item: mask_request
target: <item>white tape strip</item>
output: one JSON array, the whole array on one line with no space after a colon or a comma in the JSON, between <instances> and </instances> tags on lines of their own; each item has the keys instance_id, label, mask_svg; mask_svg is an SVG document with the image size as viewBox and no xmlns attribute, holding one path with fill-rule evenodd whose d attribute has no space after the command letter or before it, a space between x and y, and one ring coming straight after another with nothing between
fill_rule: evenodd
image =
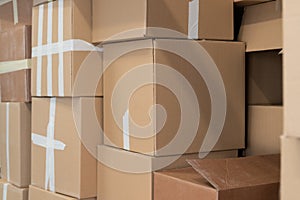
<instances>
[{"instance_id":1,"label":"white tape strip","mask_svg":"<svg viewBox=\"0 0 300 200\"><path fill-rule=\"evenodd\" d=\"M47 43L50 44L52 43L52 39L53 21L52 14L53 16L53 2L49 2L51 3L48 3L48 19L47 36ZM51 53L50 56L48 53L47 58L47 92L48 96L52 96L52 57Z\"/></svg>"},{"instance_id":2,"label":"white tape strip","mask_svg":"<svg viewBox=\"0 0 300 200\"><path fill-rule=\"evenodd\" d=\"M41 88L42 80L41 82L42 72L42 56L37 56L37 65L36 76L37 76L36 83L36 92L37 96L41 96ZM43 27L44 9L44 5L40 5L39 8L38 28L38 46L42 46L43 40Z\"/></svg>"},{"instance_id":3,"label":"white tape strip","mask_svg":"<svg viewBox=\"0 0 300 200\"><path fill-rule=\"evenodd\" d=\"M199 0L193 0L189 2L189 10L188 27L188 38L191 39L198 39L198 35L199 13Z\"/></svg>"},{"instance_id":4,"label":"white tape strip","mask_svg":"<svg viewBox=\"0 0 300 200\"><path fill-rule=\"evenodd\" d=\"M16 71L24 69L30 69L31 67L31 59L26 59L24 60L8 61L4 62L0 62L0 74L10 72Z\"/></svg>"},{"instance_id":5,"label":"white tape strip","mask_svg":"<svg viewBox=\"0 0 300 200\"><path fill-rule=\"evenodd\" d=\"M8 187L8 183L4 183L3 186L3 191L2 200L7 200L7 195Z\"/></svg>"},{"instance_id":6,"label":"white tape strip","mask_svg":"<svg viewBox=\"0 0 300 200\"><path fill-rule=\"evenodd\" d=\"M126 150L130 150L130 142L129 127L129 110L127 110L124 115L123 118L123 148Z\"/></svg>"},{"instance_id":7,"label":"white tape strip","mask_svg":"<svg viewBox=\"0 0 300 200\"><path fill-rule=\"evenodd\" d=\"M62 52L63 48L61 48L59 54L58 74L58 82L59 80L58 86L58 90L59 96L64 96L64 64L64 53ZM64 4L64 0L59 0L58 3L58 24L58 42L61 43L63 42L64 30L63 22L64 20L64 15L63 10Z\"/></svg>"},{"instance_id":8,"label":"white tape strip","mask_svg":"<svg viewBox=\"0 0 300 200\"><path fill-rule=\"evenodd\" d=\"M6 103L6 160L7 176L7 181L10 181L10 151L9 146L10 148L9 141L9 128L10 122L9 124L10 114L9 116L10 111L9 107L9 103Z\"/></svg>"},{"instance_id":9,"label":"white tape strip","mask_svg":"<svg viewBox=\"0 0 300 200\"><path fill-rule=\"evenodd\" d=\"M13 4L13 12L14 20L14 24L17 24L19 22L18 15L18 5L17 0L0 0L0 6L1 6L7 3L12 2Z\"/></svg>"},{"instance_id":10,"label":"white tape strip","mask_svg":"<svg viewBox=\"0 0 300 200\"><path fill-rule=\"evenodd\" d=\"M0 0L0 6L1 6L7 3L12 2L12 0Z\"/></svg>"},{"instance_id":11,"label":"white tape strip","mask_svg":"<svg viewBox=\"0 0 300 200\"><path fill-rule=\"evenodd\" d=\"M54 150L64 150L66 145L62 142L54 139L55 118L56 108L56 98L51 98L50 101L49 122L47 128L47 137L43 136L33 133L32 134L32 140L33 144L46 148L46 160L45 181L45 190L49 189L50 191L55 192L55 167L54 154Z\"/></svg>"}]
</instances>

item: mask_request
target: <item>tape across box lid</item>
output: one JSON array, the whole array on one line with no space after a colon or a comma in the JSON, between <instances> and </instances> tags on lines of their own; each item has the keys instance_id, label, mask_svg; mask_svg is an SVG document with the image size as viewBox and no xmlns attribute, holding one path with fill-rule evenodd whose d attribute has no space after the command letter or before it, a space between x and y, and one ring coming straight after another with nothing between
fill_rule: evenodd
<instances>
[{"instance_id":1,"label":"tape across box lid","mask_svg":"<svg viewBox=\"0 0 300 200\"><path fill-rule=\"evenodd\" d=\"M4 181L0 181L0 199L3 200L28 200L28 188L19 188L11 184Z\"/></svg>"},{"instance_id":2,"label":"tape across box lid","mask_svg":"<svg viewBox=\"0 0 300 200\"><path fill-rule=\"evenodd\" d=\"M97 82L101 74L101 69L102 49L89 43L91 39L91 0L59 0L34 7L33 12L33 42L32 55L33 59L32 76L32 92L33 96L101 96L101 84Z\"/></svg>"}]
</instances>

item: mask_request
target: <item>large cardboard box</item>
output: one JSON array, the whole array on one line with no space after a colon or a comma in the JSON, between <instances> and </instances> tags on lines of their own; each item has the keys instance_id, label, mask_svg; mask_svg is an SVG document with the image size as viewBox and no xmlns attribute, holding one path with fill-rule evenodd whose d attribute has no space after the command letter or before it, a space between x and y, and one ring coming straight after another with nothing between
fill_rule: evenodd
<instances>
[{"instance_id":1,"label":"large cardboard box","mask_svg":"<svg viewBox=\"0 0 300 200\"><path fill-rule=\"evenodd\" d=\"M1 177L5 179L9 182L19 187L28 187L30 183L30 162L31 158L30 154L31 150L30 146L31 136L31 105L26 103L0 103L0 148L1 170Z\"/></svg>"},{"instance_id":2,"label":"large cardboard box","mask_svg":"<svg viewBox=\"0 0 300 200\"><path fill-rule=\"evenodd\" d=\"M1 182L0 185L0 200L28 200L28 188L19 188L11 184L5 182Z\"/></svg>"},{"instance_id":3,"label":"large cardboard box","mask_svg":"<svg viewBox=\"0 0 300 200\"><path fill-rule=\"evenodd\" d=\"M283 47L282 20L282 16L281 7L278 1L273 1L255 5L249 6L245 8L243 19L238 38L238 40L246 42L246 51L249 52L265 50L282 49Z\"/></svg>"},{"instance_id":4,"label":"large cardboard box","mask_svg":"<svg viewBox=\"0 0 300 200\"><path fill-rule=\"evenodd\" d=\"M6 1L1 1L0 6L0 32L9 30L16 26L27 25L31 25L32 21L32 12L33 0L4 0Z\"/></svg>"},{"instance_id":5,"label":"large cardboard box","mask_svg":"<svg viewBox=\"0 0 300 200\"><path fill-rule=\"evenodd\" d=\"M260 52L252 52L246 54L247 83L248 90L247 91L247 99L248 105L283 105L283 72L282 55L277 51L262 51Z\"/></svg>"},{"instance_id":6,"label":"large cardboard box","mask_svg":"<svg viewBox=\"0 0 300 200\"><path fill-rule=\"evenodd\" d=\"M159 156L166 155L177 155L185 152L190 153L199 152L202 145L202 152L225 150L244 148L245 142L245 79L244 54L245 48L244 43L237 42L203 41L198 42L189 40L148 39L143 40L109 44L104 44L104 123L104 130L105 134L104 141L106 145L115 146L140 153ZM209 144L216 142L215 146L205 146L204 138L218 135L217 129L207 134L211 120L213 101L223 99L219 96L211 100L208 88L213 85L219 84L223 84L226 95L221 103L226 107L226 115L224 125L219 138L210 139ZM206 73L204 78L200 73L213 69L218 70L218 76ZM155 111L151 110L156 105L160 105L165 111L165 116L158 107ZM204 79L213 81L212 85L207 85ZM201 110L199 118L195 117L197 109ZM171 51L176 52L177 50L183 54L177 55ZM218 91L218 95L222 94L222 90L212 89ZM199 62L194 67L190 62ZM221 116L221 107L216 115ZM213 122L215 128L218 122ZM188 140L195 134L194 139ZM200 65L200 72L196 71Z\"/></svg>"},{"instance_id":7,"label":"large cardboard box","mask_svg":"<svg viewBox=\"0 0 300 200\"><path fill-rule=\"evenodd\" d=\"M0 29L0 44L2 49L0 52L0 62L7 61L21 60L31 58L31 26L18 26L16 27L12 27L12 28L5 31Z\"/></svg>"},{"instance_id":8,"label":"large cardboard box","mask_svg":"<svg viewBox=\"0 0 300 200\"><path fill-rule=\"evenodd\" d=\"M225 159L210 159L198 161L195 165L196 171L192 168L169 170L154 173L154 200L182 200L180 199L197 200L200 196L202 200L208 200L212 199L217 200L254 200L279 200L280 162L279 155L274 156L267 156Z\"/></svg>"},{"instance_id":9,"label":"large cardboard box","mask_svg":"<svg viewBox=\"0 0 300 200\"><path fill-rule=\"evenodd\" d=\"M39 200L43 199L44 200L76 200L76 199L71 197L60 194L55 193L40 189L36 187L32 186L30 186L29 189L29 200ZM86 200L96 200L96 198L89 198L87 199L83 199Z\"/></svg>"},{"instance_id":10,"label":"large cardboard box","mask_svg":"<svg viewBox=\"0 0 300 200\"><path fill-rule=\"evenodd\" d=\"M92 15L91 0L66 0L50 2L46 4L42 4L33 8L33 25L32 29L33 33L32 44L33 47L32 52L32 96L57 96L61 97L80 96L102 96L102 90L98 80L102 71L101 65L102 61L101 53L101 49L89 43L91 41Z\"/></svg>"},{"instance_id":11,"label":"large cardboard box","mask_svg":"<svg viewBox=\"0 0 300 200\"><path fill-rule=\"evenodd\" d=\"M30 84L31 82L31 70L29 69L25 69L21 70L10 72L0 74L0 96L1 102L30 102L31 100Z\"/></svg>"},{"instance_id":12,"label":"large cardboard box","mask_svg":"<svg viewBox=\"0 0 300 200\"><path fill-rule=\"evenodd\" d=\"M102 98L89 98L83 97L81 98L33 98L32 103L32 159L31 184L37 187L70 196L76 198L85 198L96 197L96 175L97 163L96 154L93 158L93 149L97 154L97 145L101 144L102 140L100 136L100 128L102 117ZM95 143L87 143L91 141Z\"/></svg>"},{"instance_id":13,"label":"large cardboard box","mask_svg":"<svg viewBox=\"0 0 300 200\"><path fill-rule=\"evenodd\" d=\"M113 40L128 39L146 37L169 37L199 39L233 40L233 0L195 0L189 1L181 0L177 1L169 0L132 0L128 1L116 0L93 0L93 43L109 40ZM173 30L172 32L161 29L169 29ZM158 28L161 30L151 29L154 27Z\"/></svg>"},{"instance_id":14,"label":"large cardboard box","mask_svg":"<svg viewBox=\"0 0 300 200\"><path fill-rule=\"evenodd\" d=\"M235 5L242 6L247 6L251 5L258 4L270 1L274 1L272 0L234 0Z\"/></svg>"},{"instance_id":15,"label":"large cardboard box","mask_svg":"<svg viewBox=\"0 0 300 200\"><path fill-rule=\"evenodd\" d=\"M279 199L286 200L295 200L300 198L300 192L299 194L298 189L300 186L300 174L299 170L300 164L299 152L300 150L300 139L295 137L283 136L281 142L281 147L282 151L281 158L282 159L281 164L281 198Z\"/></svg>"},{"instance_id":16,"label":"large cardboard box","mask_svg":"<svg viewBox=\"0 0 300 200\"><path fill-rule=\"evenodd\" d=\"M247 156L252 155L275 154L280 154L280 137L283 133L283 106L248 106L248 120L247 143L246 154Z\"/></svg>"},{"instance_id":17,"label":"large cardboard box","mask_svg":"<svg viewBox=\"0 0 300 200\"><path fill-rule=\"evenodd\" d=\"M104 199L109 200L121 199L124 200L152 200L156 198L153 195L153 171L159 170L162 167L170 169L171 168L175 168L186 167L188 164L185 159L193 159L198 158L198 154L191 154L178 156L156 157L148 156L102 145L98 147L98 200ZM233 151L216 152L212 152L207 156L212 158L237 157L237 150L231 150Z\"/></svg>"}]
</instances>

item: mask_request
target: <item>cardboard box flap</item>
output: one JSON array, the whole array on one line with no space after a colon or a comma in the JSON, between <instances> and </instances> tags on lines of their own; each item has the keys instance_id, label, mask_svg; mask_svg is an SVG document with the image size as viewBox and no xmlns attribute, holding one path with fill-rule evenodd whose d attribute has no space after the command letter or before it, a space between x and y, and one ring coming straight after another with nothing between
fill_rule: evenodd
<instances>
[{"instance_id":1,"label":"cardboard box flap","mask_svg":"<svg viewBox=\"0 0 300 200\"><path fill-rule=\"evenodd\" d=\"M188 161L191 166L212 185L218 190L226 190L249 187L257 185L267 184L278 183L280 179L280 155L268 155L266 156L258 156L241 158L221 159L208 159L200 160L200 159Z\"/></svg>"}]
</instances>

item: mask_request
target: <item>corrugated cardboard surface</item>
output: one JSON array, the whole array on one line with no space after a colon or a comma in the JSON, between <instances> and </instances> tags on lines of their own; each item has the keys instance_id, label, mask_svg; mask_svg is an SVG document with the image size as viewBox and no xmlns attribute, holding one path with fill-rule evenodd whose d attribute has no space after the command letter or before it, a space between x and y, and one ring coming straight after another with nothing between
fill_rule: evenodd
<instances>
[{"instance_id":1,"label":"corrugated cardboard surface","mask_svg":"<svg viewBox=\"0 0 300 200\"><path fill-rule=\"evenodd\" d=\"M7 183L4 182L2 183L0 183L0 199L3 200L28 200L28 188L20 188L16 187L11 184L8 184L7 187L7 194L6 199L3 199L3 185Z\"/></svg>"},{"instance_id":2,"label":"corrugated cardboard surface","mask_svg":"<svg viewBox=\"0 0 300 200\"><path fill-rule=\"evenodd\" d=\"M75 200L77 199L67 196L66 196L59 194L55 193L40 189L36 187L32 186L30 186L29 189L29 200L63 200ZM96 198L89 198L87 199L83 199L86 200L96 200Z\"/></svg>"},{"instance_id":3,"label":"corrugated cardboard surface","mask_svg":"<svg viewBox=\"0 0 300 200\"><path fill-rule=\"evenodd\" d=\"M25 69L23 70L22 70L11 72L0 74L0 91L1 101L4 102L30 102L31 100L31 94L30 90L31 86L30 87L31 79L31 69Z\"/></svg>"},{"instance_id":4,"label":"corrugated cardboard surface","mask_svg":"<svg viewBox=\"0 0 300 200\"><path fill-rule=\"evenodd\" d=\"M279 51L263 51L259 52L252 52L246 54L246 64L248 81L248 91L247 98L248 105L282 105L283 101L283 74L282 55L279 54Z\"/></svg>"},{"instance_id":5,"label":"corrugated cardboard surface","mask_svg":"<svg viewBox=\"0 0 300 200\"><path fill-rule=\"evenodd\" d=\"M54 154L55 164L55 192L56 192L77 198L88 198L96 196L96 168L97 164L96 160L84 146L79 137L80 133L82 139L87 136L92 140L101 144L100 131L98 133L98 125L101 125L102 117L102 98L87 98L83 97L73 99L73 103L71 98L57 98L56 101L54 133L54 139L63 142L66 146L64 150L62 151L55 150ZM49 121L49 116L50 98L33 98L32 105L32 132L43 136L47 136L47 129ZM42 188L45 188L46 151L43 147L33 144L32 145L32 175L31 179L32 185ZM73 108L76 115L73 116L73 112L72 108ZM92 116L98 117L95 120ZM96 152L96 146L90 148L95 148Z\"/></svg>"},{"instance_id":6,"label":"corrugated cardboard surface","mask_svg":"<svg viewBox=\"0 0 300 200\"><path fill-rule=\"evenodd\" d=\"M19 187L28 187L30 183L30 176L31 142L31 105L26 103L0 103L0 138L1 136L0 145L1 149L0 153L1 163L1 177L7 179L7 166L9 166L9 174L10 178L9 182ZM9 148L8 146L9 152L7 150L7 130L9 135L8 142ZM9 164L7 164L7 153L8 153L9 157ZM9 127L5 126L8 122ZM8 107L9 110L7 110L7 105ZM6 117L8 114L9 118Z\"/></svg>"},{"instance_id":7,"label":"corrugated cardboard surface","mask_svg":"<svg viewBox=\"0 0 300 200\"><path fill-rule=\"evenodd\" d=\"M254 155L273 154L280 153L280 137L283 133L283 106L248 106L248 123L247 142L246 155Z\"/></svg>"},{"instance_id":8,"label":"corrugated cardboard surface","mask_svg":"<svg viewBox=\"0 0 300 200\"><path fill-rule=\"evenodd\" d=\"M256 157L225 159L212 159L192 161L191 162L196 172L191 168L168 170L154 173L154 195L156 200L177 200L185 199L194 200L199 199L199 195L205 199L230 200L239 200L243 199L248 200L277 200L279 197L279 178L280 174L279 163L279 155L276 156Z\"/></svg>"},{"instance_id":9,"label":"corrugated cardboard surface","mask_svg":"<svg viewBox=\"0 0 300 200\"><path fill-rule=\"evenodd\" d=\"M153 157L118 149L116 148L104 146L99 146L98 151L98 159L101 161L105 161L105 164L98 161L98 199L113 200L117 199L128 200L153 200L153 183L153 175L151 172L161 163L165 163L174 158L174 156L160 157ZM187 155L182 155L179 159L164 168L175 168L186 167L187 165L186 159L198 158L198 154L191 154ZM213 158L236 157L237 155L237 151L225 151L223 152L212 152L207 156ZM141 173L140 169L148 170L148 172ZM105 165L107 164L112 164L109 166Z\"/></svg>"},{"instance_id":10,"label":"corrugated cardboard surface","mask_svg":"<svg viewBox=\"0 0 300 200\"><path fill-rule=\"evenodd\" d=\"M7 61L21 60L29 58L31 58L31 26L17 26L9 29L5 31L0 29L0 44L2 49L0 52L0 62Z\"/></svg>"},{"instance_id":11,"label":"corrugated cardboard surface","mask_svg":"<svg viewBox=\"0 0 300 200\"><path fill-rule=\"evenodd\" d=\"M141 50L131 52L124 55L113 62L106 70L104 74L104 130L108 139L104 140L105 144L123 148L123 128L118 126L114 118L120 119L121 116L113 116L111 106L112 96L114 88L122 76L137 66L151 63L144 74L148 76L149 80L153 79L164 79L163 75L158 72L154 64L163 64L171 67L176 70L186 78L192 86L197 96L201 112L200 125L198 133L187 152L192 153L198 152L205 136L211 115L211 104L207 87L202 78L192 65L182 58L171 53L168 53L158 49L168 46L181 47L181 43L187 42L184 40L168 40L158 39L154 41L147 40L110 44L104 45L104 65L106 65L111 56L118 51L128 52L138 47L145 48ZM245 135L245 91L244 44L235 42L224 42L202 41L200 43L215 62L222 76L225 86L227 101L227 117L222 134L213 150L227 150L243 148ZM166 122L160 132L153 137L141 138L132 136L131 130L129 130L130 140L130 150L133 151L151 155L158 155L157 151L166 145L173 139L177 132L181 117L180 106L176 98L173 93L158 85L148 84L135 91L130 97L129 102L129 109L131 117L137 125L141 125L150 124L149 113L149 109L152 105L157 104L164 106L168 115ZM159 155L174 155L182 153L175 149L162 152ZM176 76L172 77L172 81L183 91L183 83L178 80ZM125 88L120 94L120 98L126 98L127 92ZM153 127L154 134L158 127ZM133 84L133 82L128 81L128 85ZM122 110L117 110L121 113L126 113ZM137 137L139 133L134 132ZM155 122L159 124L159 119Z\"/></svg>"},{"instance_id":12,"label":"corrugated cardboard surface","mask_svg":"<svg viewBox=\"0 0 300 200\"><path fill-rule=\"evenodd\" d=\"M31 25L32 21L31 19L32 17L32 12L33 0L16 0L18 13L18 21L17 26L27 25ZM1 6L0 7L0 32L8 30L16 26L14 23L14 16L13 7L13 3L12 1L10 2L5 4Z\"/></svg>"},{"instance_id":13,"label":"corrugated cardboard surface","mask_svg":"<svg viewBox=\"0 0 300 200\"><path fill-rule=\"evenodd\" d=\"M271 1L273 2L269 2L251 6L245 8L243 19L239 34L238 40L246 42L246 51L248 52L277 49L282 49L283 45L282 38L283 38L282 29L282 13L279 4L275 1Z\"/></svg>"},{"instance_id":14,"label":"corrugated cardboard surface","mask_svg":"<svg viewBox=\"0 0 300 200\"><path fill-rule=\"evenodd\" d=\"M114 40L120 39L139 38L146 36L153 37L187 37L188 31L189 1L158 0L132 0L128 1L114 0L93 0L93 43L100 42L107 40L112 40L112 35ZM199 0L199 26L198 37L202 39L233 40L233 0L225 0L221 1L211 0ZM150 29L149 28L153 27L165 28L174 30L186 35L185 36L167 32L167 34L163 31L154 31ZM115 36L122 32L128 32L124 35ZM132 31L135 29L141 29L139 30Z\"/></svg>"},{"instance_id":15,"label":"corrugated cardboard surface","mask_svg":"<svg viewBox=\"0 0 300 200\"><path fill-rule=\"evenodd\" d=\"M281 158L282 159L281 163L282 167L281 174L281 199L284 200L295 200L300 198L299 188L300 186L300 174L299 170L300 164L300 159L299 155L300 149L300 140L299 138L291 137L282 137L281 144L282 153Z\"/></svg>"},{"instance_id":16,"label":"corrugated cardboard surface","mask_svg":"<svg viewBox=\"0 0 300 200\"><path fill-rule=\"evenodd\" d=\"M235 5L243 6L247 6L251 5L258 4L270 1L273 1L271 0L234 0Z\"/></svg>"}]
</instances>

